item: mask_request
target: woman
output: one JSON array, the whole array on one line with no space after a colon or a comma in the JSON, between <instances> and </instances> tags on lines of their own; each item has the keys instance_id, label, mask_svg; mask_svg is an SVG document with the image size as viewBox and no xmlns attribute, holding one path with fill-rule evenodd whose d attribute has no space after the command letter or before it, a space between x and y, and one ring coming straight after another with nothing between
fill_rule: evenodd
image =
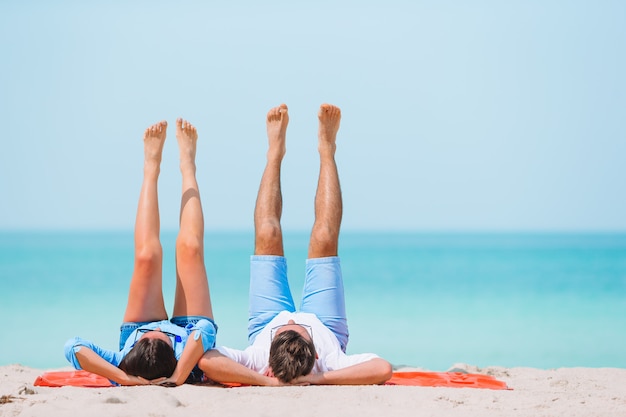
<instances>
[{"instance_id":1,"label":"woman","mask_svg":"<svg viewBox=\"0 0 626 417\"><path fill-rule=\"evenodd\" d=\"M214 347L217 328L214 322L203 252L204 223L198 185L195 174L196 170L195 160L197 136L196 128L186 121L178 118L176 132L180 155L180 167L182 175L182 194L180 214L180 228L176 243L176 292L172 319L168 320L162 293L162 249L159 238L160 227L157 186L163 147L166 136L167 123L163 121L149 127L144 134L144 175L139 201L135 226L135 259L127 306L121 328L119 351L105 350L79 337L69 340L65 346L65 355L75 368L99 374L120 385L141 385L150 384L179 385L185 382L198 382L202 377L202 372L196 365L205 352Z\"/></svg>"}]
</instances>

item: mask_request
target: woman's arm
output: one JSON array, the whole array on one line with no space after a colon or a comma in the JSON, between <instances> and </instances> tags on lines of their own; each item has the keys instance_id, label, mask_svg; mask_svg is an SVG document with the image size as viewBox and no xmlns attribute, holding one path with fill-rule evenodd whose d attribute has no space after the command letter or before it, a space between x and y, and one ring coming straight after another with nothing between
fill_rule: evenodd
<instances>
[{"instance_id":1,"label":"woman's arm","mask_svg":"<svg viewBox=\"0 0 626 417\"><path fill-rule=\"evenodd\" d=\"M194 367L198 362L204 353L204 349L202 339L193 337L195 333L191 333L184 348L183 352L177 364L173 374L168 378L167 378L159 383L166 385L169 384L181 385L186 381Z\"/></svg>"},{"instance_id":2,"label":"woman's arm","mask_svg":"<svg viewBox=\"0 0 626 417\"><path fill-rule=\"evenodd\" d=\"M315 374L311 374L297 378L292 382L298 384L307 383L313 385L364 385L381 384L391 378L392 374L392 367L386 360L379 358L375 358L364 362L344 368Z\"/></svg>"},{"instance_id":3,"label":"woman's arm","mask_svg":"<svg viewBox=\"0 0 626 417\"><path fill-rule=\"evenodd\" d=\"M173 374L160 383L165 385L172 384L179 385L183 384L204 353L215 346L216 329L213 323L207 320L203 319L197 322L193 330L189 335L185 346Z\"/></svg>"},{"instance_id":4,"label":"woman's arm","mask_svg":"<svg viewBox=\"0 0 626 417\"><path fill-rule=\"evenodd\" d=\"M76 347L75 355L80 367L86 371L100 375L121 385L146 385L150 383L148 380L137 376L128 375L122 370L108 362L91 349L85 346Z\"/></svg>"},{"instance_id":5,"label":"woman's arm","mask_svg":"<svg viewBox=\"0 0 626 417\"><path fill-rule=\"evenodd\" d=\"M226 383L238 383L246 385L269 386L276 386L281 385L277 378L263 375L233 360L214 349L205 353L200 360L199 364L200 368L206 375L210 379L217 382Z\"/></svg>"}]
</instances>

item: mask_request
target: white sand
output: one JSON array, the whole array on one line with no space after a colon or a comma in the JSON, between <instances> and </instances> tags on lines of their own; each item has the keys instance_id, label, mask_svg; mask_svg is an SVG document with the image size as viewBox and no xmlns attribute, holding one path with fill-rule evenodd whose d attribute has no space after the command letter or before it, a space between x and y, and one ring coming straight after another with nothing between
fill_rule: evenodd
<instances>
[{"instance_id":1,"label":"white sand","mask_svg":"<svg viewBox=\"0 0 626 417\"><path fill-rule=\"evenodd\" d=\"M567 368L552 370L543 370L528 368L487 368L479 370L470 366L461 365L470 372L488 373L507 383L512 390L505 391L465 388L441 388L386 386L331 387L325 386L266 388L261 387L227 388L185 385L177 388L149 387L83 388L68 387L58 388L33 387L33 381L44 371L16 365L0 367L0 396L11 401L0 405L0 416L49 416L54 417L77 416L162 416L166 417L187 416L322 416L377 416L567 416L626 416L626 369Z\"/></svg>"}]
</instances>

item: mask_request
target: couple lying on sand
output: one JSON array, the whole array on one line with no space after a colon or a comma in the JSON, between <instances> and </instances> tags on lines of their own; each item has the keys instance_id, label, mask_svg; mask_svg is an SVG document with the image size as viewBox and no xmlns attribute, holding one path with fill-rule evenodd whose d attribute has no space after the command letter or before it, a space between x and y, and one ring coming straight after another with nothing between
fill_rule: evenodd
<instances>
[{"instance_id":1,"label":"couple lying on sand","mask_svg":"<svg viewBox=\"0 0 626 417\"><path fill-rule=\"evenodd\" d=\"M120 385L158 384L168 386L212 380L219 382L269 386L291 384L380 384L392 376L391 364L373 354L345 354L349 338L341 270L338 254L338 240L342 215L342 198L335 159L336 139L342 113L338 107L324 103L318 111L320 170L315 202L315 219L310 238L301 310L296 311L288 281L280 221L282 210L280 174L282 161L286 151L286 131L289 119L287 106L283 104L270 110L267 115L268 153L254 211L255 247L250 267L249 321L248 332L249 346L243 350L215 346L217 327L214 321L204 258L204 222L195 165L197 130L183 119L177 119L176 136L179 145L182 188L179 231L176 242L176 291L172 318L168 319L162 292L162 249L159 238L160 226L157 187L162 152L168 124L164 121L147 128L144 134L144 172L135 225L135 258L127 305L122 324L118 351L105 350L78 336L65 344L65 355L75 368L99 374Z\"/></svg>"}]
</instances>

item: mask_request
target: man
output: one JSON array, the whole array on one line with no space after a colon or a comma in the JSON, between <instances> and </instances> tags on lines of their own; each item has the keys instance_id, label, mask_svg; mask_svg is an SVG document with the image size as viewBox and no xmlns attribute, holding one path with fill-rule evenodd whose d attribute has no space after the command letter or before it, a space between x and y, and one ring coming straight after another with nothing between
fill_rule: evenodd
<instances>
[{"instance_id":1,"label":"man","mask_svg":"<svg viewBox=\"0 0 626 417\"><path fill-rule=\"evenodd\" d=\"M342 212L342 200L337 169L335 161L336 139L341 117L340 108L324 103L319 110L318 148L320 156L320 171L315 203L315 219L309 245L304 292L300 312L296 312L287 278L287 267L284 255L281 225L282 201L280 178L281 164L286 151L286 131L289 119L287 106L283 104L270 110L267 116L267 132L269 143L266 166L262 177L255 208L255 254L251 257L250 290L249 347L242 351L223 347L207 352L200 361L200 367L210 379L221 382L232 382L255 385L310 384L381 384L391 377L392 369L389 363L373 354L345 355L348 333L341 269L338 254L338 241Z\"/></svg>"}]
</instances>

